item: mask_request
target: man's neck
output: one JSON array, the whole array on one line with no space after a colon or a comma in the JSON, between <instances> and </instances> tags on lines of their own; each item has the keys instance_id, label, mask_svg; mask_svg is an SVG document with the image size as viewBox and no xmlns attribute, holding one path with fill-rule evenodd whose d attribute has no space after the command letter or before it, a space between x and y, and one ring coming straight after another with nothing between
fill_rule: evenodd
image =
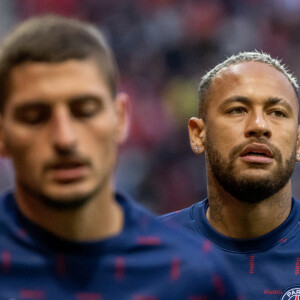
<instances>
[{"instance_id":1,"label":"man's neck","mask_svg":"<svg viewBox=\"0 0 300 300\"><path fill-rule=\"evenodd\" d=\"M21 189L16 189L16 201L19 208L26 217L34 223L53 234L63 238L75 241L97 241L114 236L120 233L123 227L124 219L124 214L120 204L115 201L114 194L109 188L107 191L102 190L99 194L79 208L71 210L62 210L54 209L48 206L42 201L27 194Z\"/></svg>"},{"instance_id":2,"label":"man's neck","mask_svg":"<svg viewBox=\"0 0 300 300\"><path fill-rule=\"evenodd\" d=\"M289 181L284 188L272 196L257 203L253 204L245 203L235 198L227 192L216 182L210 182L208 188L208 195L209 207L206 214L209 222L214 229L226 236L243 239L244 238L253 238L261 236L273 230L286 220L291 210L291 182Z\"/></svg>"}]
</instances>

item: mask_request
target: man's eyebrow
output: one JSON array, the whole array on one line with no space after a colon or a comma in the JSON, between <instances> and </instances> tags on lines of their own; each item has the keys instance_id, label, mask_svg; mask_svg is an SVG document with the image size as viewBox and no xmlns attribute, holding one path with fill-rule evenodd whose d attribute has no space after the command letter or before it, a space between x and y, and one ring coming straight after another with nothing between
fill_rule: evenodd
<instances>
[{"instance_id":1,"label":"man's eyebrow","mask_svg":"<svg viewBox=\"0 0 300 300\"><path fill-rule=\"evenodd\" d=\"M270 97L269 99L268 97L266 104L264 105L269 106L271 106L277 104L283 105L284 106L292 110L292 108L290 104L285 99L274 97Z\"/></svg>"},{"instance_id":2,"label":"man's eyebrow","mask_svg":"<svg viewBox=\"0 0 300 300\"><path fill-rule=\"evenodd\" d=\"M227 98L220 106L220 108L222 108L232 103L236 103L235 102L247 105L248 103L248 106L251 102L251 99L247 97L243 96L234 96Z\"/></svg>"},{"instance_id":3,"label":"man's eyebrow","mask_svg":"<svg viewBox=\"0 0 300 300\"><path fill-rule=\"evenodd\" d=\"M101 102L103 101L103 97L99 96L100 95L87 94L84 94L76 96L70 98L68 102L71 103L82 102L80 101L91 100Z\"/></svg>"},{"instance_id":4,"label":"man's eyebrow","mask_svg":"<svg viewBox=\"0 0 300 300\"><path fill-rule=\"evenodd\" d=\"M289 102L282 98L274 97L269 97L264 104L265 107L273 106L274 105L279 104L285 107L289 110L291 111L293 110L292 107ZM235 102L247 105L250 105L252 101L251 100L250 98L243 96L234 96L227 98L220 106L221 108Z\"/></svg>"},{"instance_id":5,"label":"man's eyebrow","mask_svg":"<svg viewBox=\"0 0 300 300\"><path fill-rule=\"evenodd\" d=\"M32 108L41 107L46 107L50 106L49 104L39 99L35 100L29 100L24 103L16 104L15 109L16 110L28 109Z\"/></svg>"}]
</instances>

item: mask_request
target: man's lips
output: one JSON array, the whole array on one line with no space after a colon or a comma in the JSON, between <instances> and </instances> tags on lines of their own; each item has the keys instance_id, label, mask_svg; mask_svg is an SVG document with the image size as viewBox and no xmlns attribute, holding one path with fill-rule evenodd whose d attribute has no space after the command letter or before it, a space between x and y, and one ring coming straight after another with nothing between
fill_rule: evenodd
<instances>
[{"instance_id":1,"label":"man's lips","mask_svg":"<svg viewBox=\"0 0 300 300\"><path fill-rule=\"evenodd\" d=\"M56 181L63 182L65 183L72 182L80 180L86 175L89 164L86 161L82 160L72 159L68 159L70 160L57 161L59 162L52 163L47 166L47 169Z\"/></svg>"},{"instance_id":2,"label":"man's lips","mask_svg":"<svg viewBox=\"0 0 300 300\"><path fill-rule=\"evenodd\" d=\"M241 160L246 162L255 163L261 163L265 164L270 163L273 161L273 154L271 149L265 144L256 143L252 143L244 147L240 155Z\"/></svg>"}]
</instances>

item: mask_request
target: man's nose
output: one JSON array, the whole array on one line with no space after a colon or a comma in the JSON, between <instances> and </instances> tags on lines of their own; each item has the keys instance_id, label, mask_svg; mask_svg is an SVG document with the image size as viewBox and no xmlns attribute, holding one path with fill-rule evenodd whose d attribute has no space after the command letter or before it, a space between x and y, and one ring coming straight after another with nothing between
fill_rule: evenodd
<instances>
[{"instance_id":1,"label":"man's nose","mask_svg":"<svg viewBox=\"0 0 300 300\"><path fill-rule=\"evenodd\" d=\"M76 135L74 125L75 127L74 121L68 111L64 110L60 110L62 111L58 111L53 115L51 132L52 138L52 142L55 150L62 154L67 153L73 152L75 148L76 144Z\"/></svg>"},{"instance_id":2,"label":"man's nose","mask_svg":"<svg viewBox=\"0 0 300 300\"><path fill-rule=\"evenodd\" d=\"M270 138L272 134L269 122L266 115L262 112L252 112L249 116L247 122L245 130L245 136L248 137L261 137L263 136L267 138Z\"/></svg>"}]
</instances>

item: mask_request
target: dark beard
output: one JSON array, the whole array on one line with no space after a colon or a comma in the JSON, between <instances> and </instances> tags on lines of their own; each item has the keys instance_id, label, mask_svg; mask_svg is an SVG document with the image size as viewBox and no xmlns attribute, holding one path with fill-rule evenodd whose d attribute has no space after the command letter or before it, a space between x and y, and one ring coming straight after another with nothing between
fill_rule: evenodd
<instances>
[{"instance_id":1,"label":"dark beard","mask_svg":"<svg viewBox=\"0 0 300 300\"><path fill-rule=\"evenodd\" d=\"M239 177L234 175L234 164L242 150L249 142L245 143L234 148L229 155L229 161L225 160L214 146L207 133L206 148L206 152L209 163L214 176L224 189L235 198L242 202L251 204L258 203L275 194L285 186L291 177L296 163L296 146L290 157L283 164L282 156L279 149L269 144L264 141L258 139L250 142L260 142L268 145L274 154L274 158L278 163L277 169L270 175L263 178L247 177ZM264 167L260 164L253 164L250 167L260 169Z\"/></svg>"}]
</instances>

